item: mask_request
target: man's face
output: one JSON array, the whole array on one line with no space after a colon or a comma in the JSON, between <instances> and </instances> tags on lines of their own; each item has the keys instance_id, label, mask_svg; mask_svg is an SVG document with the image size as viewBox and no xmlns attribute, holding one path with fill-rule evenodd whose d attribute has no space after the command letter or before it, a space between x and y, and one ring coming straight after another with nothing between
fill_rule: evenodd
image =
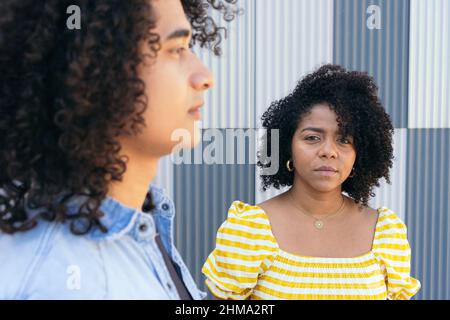
<instances>
[{"instance_id":1,"label":"man's face","mask_svg":"<svg viewBox=\"0 0 450 320\"><path fill-rule=\"evenodd\" d=\"M353 137L342 137L339 131L337 116L333 110L328 106L323 104L318 104L312 108L311 112L303 117L292 139L292 157L295 168L295 181L319 192L327 192L341 188L342 183L347 179L350 174L356 159L356 152Z\"/></svg>"},{"instance_id":2,"label":"man's face","mask_svg":"<svg viewBox=\"0 0 450 320\"><path fill-rule=\"evenodd\" d=\"M200 118L200 108L204 102L204 92L213 85L212 75L206 67L190 49L189 45L191 37L191 26L186 17L180 0L153 0L152 4L157 16L157 26L152 32L160 36L161 49L157 52L157 58L152 60L147 58L140 68L139 77L146 83L146 94L148 98L147 108L143 116L147 125L137 137L130 137L126 143L131 143L141 151L156 156L168 155L179 141L172 141L171 137L175 130L182 129L189 133L192 140L185 146L193 148L199 141L199 134L196 123ZM142 53L152 54L147 44L141 44Z\"/></svg>"}]
</instances>

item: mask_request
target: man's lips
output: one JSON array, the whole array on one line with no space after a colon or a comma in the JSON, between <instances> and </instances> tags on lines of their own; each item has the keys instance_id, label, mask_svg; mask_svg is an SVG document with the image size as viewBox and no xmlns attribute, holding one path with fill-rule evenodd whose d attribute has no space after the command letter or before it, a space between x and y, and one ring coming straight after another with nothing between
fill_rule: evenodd
<instances>
[{"instance_id":1,"label":"man's lips","mask_svg":"<svg viewBox=\"0 0 450 320\"><path fill-rule=\"evenodd\" d=\"M201 108L203 107L203 103L202 103L188 110L188 114L192 116L196 119L199 120L201 117Z\"/></svg>"},{"instance_id":2,"label":"man's lips","mask_svg":"<svg viewBox=\"0 0 450 320\"><path fill-rule=\"evenodd\" d=\"M189 113L194 113L200 111L200 109L203 107L201 106L197 107L195 107L188 110Z\"/></svg>"},{"instance_id":3,"label":"man's lips","mask_svg":"<svg viewBox=\"0 0 450 320\"><path fill-rule=\"evenodd\" d=\"M187 111L190 113L191 112L196 112L198 111L203 107L204 103L205 102L200 102L202 103L199 103L195 105Z\"/></svg>"}]
</instances>

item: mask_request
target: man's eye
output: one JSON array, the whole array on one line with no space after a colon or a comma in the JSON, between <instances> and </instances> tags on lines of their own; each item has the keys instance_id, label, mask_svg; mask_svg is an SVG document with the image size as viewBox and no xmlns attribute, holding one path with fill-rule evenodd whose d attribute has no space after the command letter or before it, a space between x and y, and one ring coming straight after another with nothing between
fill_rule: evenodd
<instances>
[{"instance_id":1,"label":"man's eye","mask_svg":"<svg viewBox=\"0 0 450 320\"><path fill-rule=\"evenodd\" d=\"M338 140L345 144L350 144L350 140L348 139L342 138Z\"/></svg>"},{"instance_id":2,"label":"man's eye","mask_svg":"<svg viewBox=\"0 0 450 320\"><path fill-rule=\"evenodd\" d=\"M179 47L177 48L172 49L171 48L170 53L175 54L181 55L182 54L187 50L185 47Z\"/></svg>"},{"instance_id":3,"label":"man's eye","mask_svg":"<svg viewBox=\"0 0 450 320\"><path fill-rule=\"evenodd\" d=\"M312 141L316 141L320 139L318 136L309 136L305 138L305 140Z\"/></svg>"}]
</instances>

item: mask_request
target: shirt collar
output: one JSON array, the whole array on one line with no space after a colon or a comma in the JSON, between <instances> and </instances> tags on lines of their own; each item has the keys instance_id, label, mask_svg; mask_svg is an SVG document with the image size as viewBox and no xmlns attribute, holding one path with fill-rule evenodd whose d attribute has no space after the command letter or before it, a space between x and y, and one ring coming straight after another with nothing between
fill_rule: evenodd
<instances>
[{"instance_id":1,"label":"shirt collar","mask_svg":"<svg viewBox=\"0 0 450 320\"><path fill-rule=\"evenodd\" d=\"M175 214L174 205L172 201L167 195L164 189L151 184L149 187L148 192L151 196L152 203L155 207L150 211L144 211L140 209L131 208L125 205L114 198L107 196L102 202L100 209L104 214L100 219L101 224L107 228L107 232L105 233L98 228L94 228L88 235L88 237L94 240L111 240L116 239L126 234L132 230L140 216L145 215L151 215L151 219L148 220L154 224L153 216L160 216L172 220Z\"/></svg>"}]
</instances>

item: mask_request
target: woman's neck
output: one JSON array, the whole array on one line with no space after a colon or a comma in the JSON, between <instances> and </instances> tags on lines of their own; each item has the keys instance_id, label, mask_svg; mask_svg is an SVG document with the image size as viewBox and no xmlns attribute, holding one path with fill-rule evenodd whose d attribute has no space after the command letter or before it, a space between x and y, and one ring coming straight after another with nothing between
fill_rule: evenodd
<instances>
[{"instance_id":1,"label":"woman's neck","mask_svg":"<svg viewBox=\"0 0 450 320\"><path fill-rule=\"evenodd\" d=\"M328 192L321 192L314 189L310 187L305 184L298 181L294 181L292 188L288 191L290 198L295 202L295 206L304 209L308 213L316 217L325 216L339 209L342 204L343 199L342 190L340 187L336 189L332 190Z\"/></svg>"}]
</instances>

